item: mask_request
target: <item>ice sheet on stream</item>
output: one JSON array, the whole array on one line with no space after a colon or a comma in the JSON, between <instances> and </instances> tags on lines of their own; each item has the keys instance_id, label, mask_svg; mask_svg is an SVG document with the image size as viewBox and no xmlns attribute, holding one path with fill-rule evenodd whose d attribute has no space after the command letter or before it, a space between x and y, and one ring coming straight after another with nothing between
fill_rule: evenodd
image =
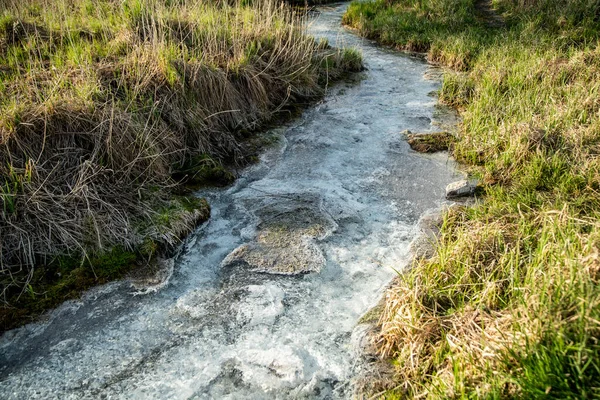
<instances>
[{"instance_id":1,"label":"ice sheet on stream","mask_svg":"<svg viewBox=\"0 0 600 400\"><path fill-rule=\"evenodd\" d=\"M445 184L457 179L450 162L442 156L427 157L412 153L399 132L434 130L435 102L428 94L440 87L438 82L422 78L430 67L417 60L376 47L339 28L344 5L329 8L311 27L314 34L361 48L369 68L361 82L334 86L324 101L282 130L279 144L264 154L261 162L244 171L233 187L199 193L207 197L212 207L212 219L197 230L176 262L169 283L156 293L136 297L128 282L115 282L89 291L81 299L66 303L47 316L46 320L6 333L0 340L0 399L69 399L92 398L131 399L190 399L347 398L357 360L349 340L361 315L377 302L385 286L404 263L419 214L442 203ZM303 258L309 268L300 275L271 274L252 260L273 250L270 266L278 263L290 243L311 250L305 254L301 249L293 256ZM257 249L245 263L223 263L240 245ZM291 243L277 235L288 232L294 238Z\"/></svg>"}]
</instances>

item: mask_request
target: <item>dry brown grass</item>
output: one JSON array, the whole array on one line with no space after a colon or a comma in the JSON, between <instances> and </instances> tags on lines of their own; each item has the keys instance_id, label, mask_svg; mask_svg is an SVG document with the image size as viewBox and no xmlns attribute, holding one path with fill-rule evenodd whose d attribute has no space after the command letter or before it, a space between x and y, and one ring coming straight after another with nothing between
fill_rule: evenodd
<instances>
[{"instance_id":1,"label":"dry brown grass","mask_svg":"<svg viewBox=\"0 0 600 400\"><path fill-rule=\"evenodd\" d=\"M513 333L514 321L509 313L495 312L487 312L469 307L458 312L447 315L439 310L440 304L429 305L422 297L423 291L430 289L401 282L386 294L386 307L380 321L381 330L377 337L379 346L379 353L382 358L393 358L398 360L395 370L394 386L388 382L385 389L399 391L410 395L414 398L428 398L434 394L447 398L455 398L460 392L460 388L453 384L458 381L466 382L473 387L477 387L481 395L489 394L489 387L484 386L486 370L498 368L504 361L504 354L509 345L514 346L517 337L523 345L525 338L521 332ZM461 376L455 376L458 372Z\"/></svg>"}]
</instances>

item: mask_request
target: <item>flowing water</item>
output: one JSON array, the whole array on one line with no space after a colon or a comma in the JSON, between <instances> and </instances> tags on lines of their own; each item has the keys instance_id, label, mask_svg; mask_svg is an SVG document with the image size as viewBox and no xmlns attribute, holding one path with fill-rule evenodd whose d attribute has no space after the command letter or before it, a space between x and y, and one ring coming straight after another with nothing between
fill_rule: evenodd
<instances>
[{"instance_id":1,"label":"flowing water","mask_svg":"<svg viewBox=\"0 0 600 400\"><path fill-rule=\"evenodd\" d=\"M212 204L212 218L195 232L176 261L170 280L157 292L136 296L129 282L115 282L90 291L78 300L65 303L40 322L6 333L0 340L0 397L12 399L68 399L91 398L122 399L199 399L350 398L351 382L358 360L350 338L362 314L378 302L386 285L406 262L417 219L426 210L442 204L445 184L458 178L447 156L424 157L411 151L400 133L404 130L433 131L439 109L431 92L439 88L439 82L425 78L431 69L424 62L376 46L339 27L344 5L325 8L310 28L314 35L328 38L332 44L354 46L363 52L368 70L360 81L331 86L327 98L288 126L269 133L277 143L264 154L261 162L246 169L232 187L200 192Z\"/></svg>"}]
</instances>

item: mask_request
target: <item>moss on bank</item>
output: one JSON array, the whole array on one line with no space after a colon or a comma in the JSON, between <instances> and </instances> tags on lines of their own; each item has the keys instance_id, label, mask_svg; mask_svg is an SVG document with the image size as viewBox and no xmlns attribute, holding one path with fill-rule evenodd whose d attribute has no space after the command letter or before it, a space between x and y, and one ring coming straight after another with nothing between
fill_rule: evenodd
<instances>
[{"instance_id":1,"label":"moss on bank","mask_svg":"<svg viewBox=\"0 0 600 400\"><path fill-rule=\"evenodd\" d=\"M447 151L452 149L453 145L456 141L456 138L451 133L445 132L432 132L434 133L407 134L407 141L411 148L416 151L422 153L432 153L442 151Z\"/></svg>"},{"instance_id":2,"label":"moss on bank","mask_svg":"<svg viewBox=\"0 0 600 400\"><path fill-rule=\"evenodd\" d=\"M46 265L39 265L34 270L25 291L20 288L8 289L5 296L10 305L0 309L0 326L2 330L7 330L34 319L42 312L54 307L66 300L78 297L82 291L92 286L121 278L135 266L139 256L136 252L126 250L116 247L101 255L86 258L62 256L56 258Z\"/></svg>"},{"instance_id":3,"label":"moss on bank","mask_svg":"<svg viewBox=\"0 0 600 400\"><path fill-rule=\"evenodd\" d=\"M388 398L600 398L600 289L599 283L600 195L600 164L597 157L600 140L600 27L597 1L523 1L500 0L493 2L504 23L492 23L476 14L482 10L474 1L425 0L354 2L343 19L365 35L402 49L427 52L428 59L452 68L445 73L440 100L461 110L464 121L453 154L485 183L485 201L470 208L451 209L445 217L435 258L419 261L386 295L386 308L379 322L379 354L394 361L396 377L377 388Z\"/></svg>"},{"instance_id":4,"label":"moss on bank","mask_svg":"<svg viewBox=\"0 0 600 400\"><path fill-rule=\"evenodd\" d=\"M186 237L195 227L210 218L210 208L205 199L194 197L174 196L167 204L156 210L147 226L139 228L148 234L141 243L132 249L125 249L121 245L82 256L79 252L55 256L47 264L38 264L33 269L24 290L7 279L2 282L5 289L4 295L8 304L0 309L0 331L7 330L36 319L41 313L57 306L66 300L77 298L85 290L97 285L124 278L133 272L141 271L159 254L168 255L180 241Z\"/></svg>"}]
</instances>

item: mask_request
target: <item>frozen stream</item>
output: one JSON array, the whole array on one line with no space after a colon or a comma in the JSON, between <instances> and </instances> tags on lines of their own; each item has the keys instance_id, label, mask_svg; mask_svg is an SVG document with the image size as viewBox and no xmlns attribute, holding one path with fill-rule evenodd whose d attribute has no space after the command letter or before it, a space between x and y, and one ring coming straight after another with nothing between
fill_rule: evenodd
<instances>
[{"instance_id":1,"label":"frozen stream","mask_svg":"<svg viewBox=\"0 0 600 400\"><path fill-rule=\"evenodd\" d=\"M442 204L445 185L458 178L446 156L423 156L412 152L399 132L434 130L438 112L430 92L439 88L439 82L424 77L431 68L422 61L374 46L339 27L345 5L326 8L310 27L314 35L327 37L331 43L361 48L368 68L362 81L332 86L326 99L288 126L273 132L279 143L264 154L261 162L244 171L233 187L200 192L212 205L212 218L192 235L167 285L156 293L133 297L129 282L115 282L89 291L82 299L64 304L41 322L6 333L0 340L0 399L202 399L351 398L351 381L357 362L350 342L360 316L378 301L386 284L405 263L417 219L426 210ZM264 270L288 271L299 266L310 273L295 275L269 274Z\"/></svg>"}]
</instances>

